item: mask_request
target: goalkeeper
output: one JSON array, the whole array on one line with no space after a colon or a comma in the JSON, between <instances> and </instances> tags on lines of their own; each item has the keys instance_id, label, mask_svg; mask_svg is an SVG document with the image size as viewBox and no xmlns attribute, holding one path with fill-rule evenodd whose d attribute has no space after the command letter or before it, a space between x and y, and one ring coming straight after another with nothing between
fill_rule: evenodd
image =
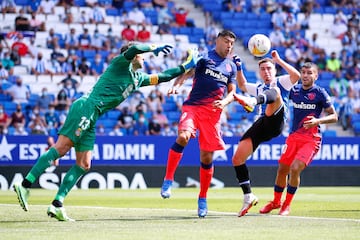
<instances>
[{"instance_id":1,"label":"goalkeeper","mask_svg":"<svg viewBox=\"0 0 360 240\"><path fill-rule=\"evenodd\" d=\"M147 74L137 70L143 68L144 60L142 53L151 52L158 56L160 52L167 54L171 52L173 46L167 45L158 47L154 45L145 45L141 44L137 45L129 43L121 48L121 54L113 59L109 66L101 76L90 92L75 101L72 105L66 120L59 132L59 136L56 144L43 154L40 157L22 182L13 184L21 207L28 212L28 200L30 187L43 172L47 168L51 165L53 161L63 156L74 146L76 153L76 164L72 166L66 174L52 203L47 210L48 215L55 218L60 221L75 221L68 217L63 206L64 199L80 177L86 173L90 168L91 164L92 152L95 141L95 128L97 119L108 111L116 107L128 97L132 93L140 87L145 86L158 84L162 82L166 82L184 73L194 67L197 61L197 52L190 50L189 55L185 63L175 68L169 69L157 74Z\"/></svg>"}]
</instances>

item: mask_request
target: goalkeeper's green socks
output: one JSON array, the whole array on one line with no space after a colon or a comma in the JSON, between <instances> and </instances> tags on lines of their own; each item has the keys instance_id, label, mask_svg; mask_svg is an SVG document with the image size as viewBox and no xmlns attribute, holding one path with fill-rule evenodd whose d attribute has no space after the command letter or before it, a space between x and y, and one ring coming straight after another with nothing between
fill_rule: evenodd
<instances>
[{"instance_id":1,"label":"goalkeeper's green socks","mask_svg":"<svg viewBox=\"0 0 360 240\"><path fill-rule=\"evenodd\" d=\"M55 148L51 147L50 149L40 156L40 157L27 175L24 180L22 185L27 188L31 187L31 184L35 182L35 181L45 170L45 169L49 167L53 161L59 158L60 156L58 152Z\"/></svg>"},{"instance_id":2,"label":"goalkeeper's green socks","mask_svg":"<svg viewBox=\"0 0 360 240\"><path fill-rule=\"evenodd\" d=\"M68 193L76 183L78 180L86 171L85 169L77 165L74 165L66 174L63 180L55 197L55 200L62 202L64 201L64 199Z\"/></svg>"}]
</instances>

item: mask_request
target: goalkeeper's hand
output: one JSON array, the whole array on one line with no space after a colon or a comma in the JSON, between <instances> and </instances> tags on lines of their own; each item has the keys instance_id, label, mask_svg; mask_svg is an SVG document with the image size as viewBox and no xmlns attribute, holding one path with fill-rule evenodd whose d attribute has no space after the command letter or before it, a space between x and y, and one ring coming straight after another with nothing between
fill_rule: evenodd
<instances>
[{"instance_id":1,"label":"goalkeeper's hand","mask_svg":"<svg viewBox=\"0 0 360 240\"><path fill-rule=\"evenodd\" d=\"M237 68L237 71L242 71L242 63L241 58L237 55L233 55L233 61L235 64Z\"/></svg>"},{"instance_id":2,"label":"goalkeeper's hand","mask_svg":"<svg viewBox=\"0 0 360 240\"><path fill-rule=\"evenodd\" d=\"M169 45L165 45L161 46L155 47L155 50L154 48L153 52L157 57L161 51L162 52L166 55L168 55L172 50L173 46Z\"/></svg>"},{"instance_id":3,"label":"goalkeeper's hand","mask_svg":"<svg viewBox=\"0 0 360 240\"><path fill-rule=\"evenodd\" d=\"M197 63L202 57L199 57L199 53L197 49L195 48L188 50L188 56L185 62L181 64L184 68L186 72L187 71L195 67Z\"/></svg>"}]
</instances>

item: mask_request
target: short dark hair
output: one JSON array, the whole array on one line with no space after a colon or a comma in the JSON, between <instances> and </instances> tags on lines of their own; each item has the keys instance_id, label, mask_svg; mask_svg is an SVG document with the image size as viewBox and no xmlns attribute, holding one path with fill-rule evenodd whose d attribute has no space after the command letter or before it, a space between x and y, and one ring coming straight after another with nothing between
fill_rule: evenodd
<instances>
[{"instance_id":1,"label":"short dark hair","mask_svg":"<svg viewBox=\"0 0 360 240\"><path fill-rule=\"evenodd\" d=\"M301 68L308 68L306 69L311 68L312 68L316 70L317 73L318 71L318 67L315 63L311 62L304 62L306 63L302 64Z\"/></svg>"},{"instance_id":2,"label":"short dark hair","mask_svg":"<svg viewBox=\"0 0 360 240\"><path fill-rule=\"evenodd\" d=\"M223 31L219 32L217 37L230 37L235 39L236 41L236 34L233 32L229 30L221 30Z\"/></svg>"},{"instance_id":3,"label":"short dark hair","mask_svg":"<svg viewBox=\"0 0 360 240\"><path fill-rule=\"evenodd\" d=\"M263 63L268 62L273 63L271 64L275 65L275 61L274 63L273 59L269 58L264 58L258 61L258 66L259 66Z\"/></svg>"},{"instance_id":4,"label":"short dark hair","mask_svg":"<svg viewBox=\"0 0 360 240\"><path fill-rule=\"evenodd\" d=\"M123 45L120 49L120 53L123 53L127 50L132 46L135 44L133 42L129 42L128 44Z\"/></svg>"}]
</instances>

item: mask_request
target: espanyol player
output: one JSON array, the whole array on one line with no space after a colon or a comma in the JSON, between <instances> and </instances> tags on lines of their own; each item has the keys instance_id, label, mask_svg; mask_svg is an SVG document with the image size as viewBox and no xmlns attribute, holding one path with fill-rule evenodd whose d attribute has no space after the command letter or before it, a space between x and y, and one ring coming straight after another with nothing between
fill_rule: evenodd
<instances>
[{"instance_id":1,"label":"espanyol player","mask_svg":"<svg viewBox=\"0 0 360 240\"><path fill-rule=\"evenodd\" d=\"M238 67L237 78L238 84L241 90L250 94L253 97L248 97L237 94L233 97L244 107L246 111L250 112L254 110L255 105L262 104L259 108L259 117L241 138L232 160L238 182L244 194L244 203L238 215L240 217L245 215L251 207L257 204L258 198L251 192L249 172L246 165L246 161L250 155L254 152L261 143L269 140L280 135L283 130L286 118L286 114L288 105L288 97L290 89L296 84L300 77L300 73L293 67L281 58L276 50L271 51L272 58L266 58L262 59L258 62L260 75L264 83L248 83L241 69L241 60L235 56L234 60ZM276 76L276 69L275 64L280 65L288 74Z\"/></svg>"}]
</instances>

